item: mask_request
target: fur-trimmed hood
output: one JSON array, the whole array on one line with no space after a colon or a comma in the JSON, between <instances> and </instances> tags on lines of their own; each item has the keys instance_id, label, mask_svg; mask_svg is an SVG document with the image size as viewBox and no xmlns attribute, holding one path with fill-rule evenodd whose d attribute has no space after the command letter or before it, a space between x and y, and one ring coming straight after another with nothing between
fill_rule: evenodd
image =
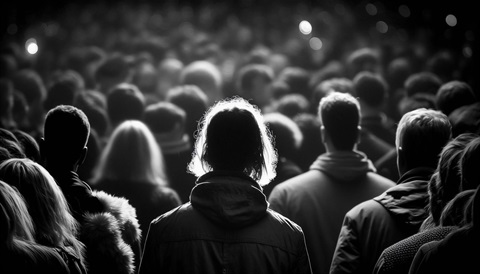
<instances>
[{"instance_id":1,"label":"fur-trimmed hood","mask_svg":"<svg viewBox=\"0 0 480 274\"><path fill-rule=\"evenodd\" d=\"M104 206L105 211L101 213L86 214L80 232L80 240L85 244L86 248L87 265L89 273L120 273L131 274L135 272L135 254L133 250L137 247L141 240L141 232L134 207L130 205L127 199L114 196L102 191L93 191L92 194L98 198Z\"/></svg>"}]
</instances>

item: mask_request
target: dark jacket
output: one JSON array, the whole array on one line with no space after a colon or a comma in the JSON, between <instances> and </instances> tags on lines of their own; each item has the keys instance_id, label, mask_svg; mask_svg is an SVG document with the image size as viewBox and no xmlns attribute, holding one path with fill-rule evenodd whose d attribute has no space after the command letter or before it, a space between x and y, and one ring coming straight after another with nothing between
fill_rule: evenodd
<instances>
[{"instance_id":1,"label":"dark jacket","mask_svg":"<svg viewBox=\"0 0 480 274\"><path fill-rule=\"evenodd\" d=\"M298 225L274 211L268 208L268 204L260 186L250 178L242 174L211 172L199 178L196 187L192 190L191 201L159 217L151 223L140 268L140 273L273 273L277 274L286 273L311 273L310 265L302 230Z\"/></svg>"},{"instance_id":2,"label":"dark jacket","mask_svg":"<svg viewBox=\"0 0 480 274\"><path fill-rule=\"evenodd\" d=\"M418 232L420 226L428 215L426 209L429 199L427 188L430 178L434 171L432 168L416 168L407 172L399 179L398 184L377 197L359 204L346 213L334 253L330 270L330 274L347 273L372 273L377 260L385 248Z\"/></svg>"}]
</instances>

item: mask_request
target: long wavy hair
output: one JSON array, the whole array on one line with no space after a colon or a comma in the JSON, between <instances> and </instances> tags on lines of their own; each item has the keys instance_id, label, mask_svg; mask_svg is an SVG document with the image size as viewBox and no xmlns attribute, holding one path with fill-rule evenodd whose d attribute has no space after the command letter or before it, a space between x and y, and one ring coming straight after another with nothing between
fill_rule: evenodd
<instances>
[{"instance_id":1,"label":"long wavy hair","mask_svg":"<svg viewBox=\"0 0 480 274\"><path fill-rule=\"evenodd\" d=\"M193 155L188 167L189 172L198 177L213 170L221 170L240 171L249 176L263 186L267 184L276 177L275 171L278 155L272 143L272 137L270 132L267 128L263 117L258 107L254 106L244 99L240 97L232 97L218 102L208 110L200 122Z\"/></svg>"},{"instance_id":2,"label":"long wavy hair","mask_svg":"<svg viewBox=\"0 0 480 274\"><path fill-rule=\"evenodd\" d=\"M84 245L75 238L78 227L78 223L71 214L66 200L61 190L53 178L45 168L29 159L23 158L13 158L5 161L0 164L0 179L8 184L17 188L24 198L26 202L28 210L33 222L35 232L34 237L34 241L42 245L57 247L62 247L71 246L83 262L84 250Z\"/></svg>"},{"instance_id":3,"label":"long wavy hair","mask_svg":"<svg viewBox=\"0 0 480 274\"><path fill-rule=\"evenodd\" d=\"M143 122L136 120L128 120L123 122L115 129L102 153L100 160L94 173L94 176L91 181L94 184L106 179L111 180L125 180L139 182L145 182L163 186L167 186L168 182L166 179L164 163L161 150L151 131Z\"/></svg>"}]
</instances>

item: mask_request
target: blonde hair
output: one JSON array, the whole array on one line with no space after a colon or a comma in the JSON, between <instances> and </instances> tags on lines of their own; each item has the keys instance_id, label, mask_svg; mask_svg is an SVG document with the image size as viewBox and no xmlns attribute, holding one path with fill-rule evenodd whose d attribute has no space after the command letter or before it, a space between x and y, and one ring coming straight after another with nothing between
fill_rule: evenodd
<instances>
[{"instance_id":1,"label":"blonde hair","mask_svg":"<svg viewBox=\"0 0 480 274\"><path fill-rule=\"evenodd\" d=\"M97 183L105 179L114 180L126 180L140 182L147 182L164 186L169 185L166 179L164 162L161 150L151 131L143 122L136 120L128 120L121 123L113 132L102 154L96 170L92 182Z\"/></svg>"},{"instance_id":2,"label":"blonde hair","mask_svg":"<svg viewBox=\"0 0 480 274\"><path fill-rule=\"evenodd\" d=\"M12 186L16 187L23 196L27 204L28 211L33 221L35 232L34 239L40 244L52 246L62 247L71 245L79 256L83 258L84 250L84 246L75 238L78 227L78 223L71 214L66 200L61 190L47 170L37 163L29 159L12 158L7 160L0 164L0 178Z\"/></svg>"},{"instance_id":3,"label":"blonde hair","mask_svg":"<svg viewBox=\"0 0 480 274\"><path fill-rule=\"evenodd\" d=\"M188 171L198 177L208 172L213 171L215 165L221 165L218 158L213 157L212 154L220 155L229 153L229 151L239 150L238 147L245 146L247 151L243 150L240 155L226 155L224 159L230 158L237 164L236 168L242 168L243 172L255 180L261 185L265 185L275 178L276 175L277 153L272 143L272 139L270 131L266 127L264 119L259 109L241 97L232 97L218 102L207 111L199 124L199 129L192 158L188 166ZM212 120L215 120L215 124L222 126L229 126L229 130L233 130L234 133L242 132L243 133L248 132L249 136L243 135L248 138L235 138L234 134L225 133L226 128L216 128L212 129ZM221 135L228 138L222 138L220 147L227 148L228 150L219 151L212 147L218 143L208 139L218 137L215 135ZM253 139L256 143L248 143ZM237 122L242 122L243 125L238 125ZM235 159L244 158L237 161ZM251 136L256 134L260 136Z\"/></svg>"}]
</instances>

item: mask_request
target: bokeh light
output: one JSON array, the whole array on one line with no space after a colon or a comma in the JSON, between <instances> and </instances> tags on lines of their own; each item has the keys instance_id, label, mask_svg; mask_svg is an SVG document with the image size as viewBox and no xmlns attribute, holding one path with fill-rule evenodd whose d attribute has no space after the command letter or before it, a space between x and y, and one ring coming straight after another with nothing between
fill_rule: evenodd
<instances>
[{"instance_id":1,"label":"bokeh light","mask_svg":"<svg viewBox=\"0 0 480 274\"><path fill-rule=\"evenodd\" d=\"M31 38L27 40L25 44L25 47L28 53L32 55L36 54L38 51L38 47L36 39L32 38Z\"/></svg>"},{"instance_id":2,"label":"bokeh light","mask_svg":"<svg viewBox=\"0 0 480 274\"><path fill-rule=\"evenodd\" d=\"M308 21L304 20L300 22L299 27L300 32L305 35L309 35L312 31L312 26Z\"/></svg>"},{"instance_id":3,"label":"bokeh light","mask_svg":"<svg viewBox=\"0 0 480 274\"><path fill-rule=\"evenodd\" d=\"M367 13L372 16L376 15L378 11L376 6L374 4L368 3L365 7Z\"/></svg>"},{"instance_id":4,"label":"bokeh light","mask_svg":"<svg viewBox=\"0 0 480 274\"><path fill-rule=\"evenodd\" d=\"M323 43L320 38L316 37L312 37L309 41L309 43L310 47L314 50L319 50L323 47Z\"/></svg>"},{"instance_id":5,"label":"bokeh light","mask_svg":"<svg viewBox=\"0 0 480 274\"><path fill-rule=\"evenodd\" d=\"M403 17L407 18L410 17L411 13L410 8L408 6L404 5L400 5L398 9L399 14Z\"/></svg>"},{"instance_id":6,"label":"bokeh light","mask_svg":"<svg viewBox=\"0 0 480 274\"><path fill-rule=\"evenodd\" d=\"M455 16L451 14L450 14L446 16L445 20L448 26L453 27L457 25L457 20L456 16Z\"/></svg>"},{"instance_id":7,"label":"bokeh light","mask_svg":"<svg viewBox=\"0 0 480 274\"><path fill-rule=\"evenodd\" d=\"M377 31L383 34L387 33L388 31L388 25L383 21L379 21L376 23L376 27Z\"/></svg>"}]
</instances>

